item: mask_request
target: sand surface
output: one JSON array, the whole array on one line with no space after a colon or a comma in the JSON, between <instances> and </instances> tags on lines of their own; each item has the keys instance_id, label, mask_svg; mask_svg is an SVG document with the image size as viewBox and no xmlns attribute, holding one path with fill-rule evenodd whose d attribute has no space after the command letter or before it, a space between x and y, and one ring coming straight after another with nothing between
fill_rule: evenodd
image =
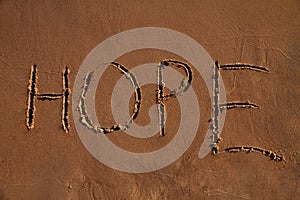
<instances>
[{"instance_id":1,"label":"sand surface","mask_svg":"<svg viewBox=\"0 0 300 200\"><path fill-rule=\"evenodd\" d=\"M265 2L255 1L120 1L16 1L0 0L0 40L1 46L0 59L1 110L0 141L0 199L191 199L229 199L295 199L300 196L300 130L299 126L300 94L300 2L295 0ZM61 125L62 100L46 101L36 100L35 127L29 131L26 126L26 114L30 71L33 64L38 66L38 93L62 93L62 73L67 65L70 70L69 83L72 87L81 63L93 48L108 37L126 30L148 26L168 28L181 32L193 38L203 46L213 59L222 64L242 62L266 67L271 73L254 72L245 70L220 72L226 88L227 101L250 101L259 105L259 109L236 109L228 110L219 148L223 149L234 146L252 146L270 150L285 157L286 162L277 162L261 154L250 152L210 154L202 159L198 158L199 149L208 128L211 116L210 99L204 82L199 73L194 73L193 85L196 89L201 115L199 126L195 140L185 153L171 165L154 172L138 174L121 172L107 167L92 156L82 143L75 128L71 107L69 111L70 132L66 134ZM124 149L134 152L147 152L157 150L169 143L175 136L180 118L180 110L175 97L166 103L167 112L172 113L167 120L166 125L167 133L165 137L159 137L159 133L151 138L137 139L122 133L114 133L106 135L113 143ZM113 87L121 76L120 72L113 68L108 68L99 83L96 95L96 111L100 122L107 126L114 123L110 107L110 100ZM178 56L164 51L147 49L128 53L116 60L129 68L150 62L159 62L166 58L183 59ZM147 125L150 121L147 110L156 102L156 85L150 84L142 87L143 95L142 108L135 122L140 125ZM133 108L133 97L129 107Z\"/></svg>"}]
</instances>

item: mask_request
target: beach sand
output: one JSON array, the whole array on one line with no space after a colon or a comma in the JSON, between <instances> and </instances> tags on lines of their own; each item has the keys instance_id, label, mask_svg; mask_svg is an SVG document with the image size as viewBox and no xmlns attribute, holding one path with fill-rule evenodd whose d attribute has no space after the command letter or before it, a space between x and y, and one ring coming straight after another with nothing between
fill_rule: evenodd
<instances>
[{"instance_id":1,"label":"beach sand","mask_svg":"<svg viewBox=\"0 0 300 200\"><path fill-rule=\"evenodd\" d=\"M298 1L273 1L269 3L258 1L139 1L9 1L1 0L0 5L0 39L1 43L0 62L1 107L0 146L0 199L195 199L231 199L296 199L300 194L300 130L299 125L300 111L300 18ZM224 82L228 102L237 101L249 101L258 105L260 109L232 109L227 111L224 127L221 134L222 140L219 145L220 150L235 146L251 146L269 150L283 156L287 162L277 162L262 154L251 152L208 154L203 160L197 157L206 132L210 125L211 111L209 94L201 75L191 66L194 73L192 85L198 98L201 115L197 134L192 144L180 158L165 168L153 172L137 174L121 172L106 166L92 156L83 145L76 130L71 107L69 107L70 132L66 133L62 128L61 112L62 100L46 101L35 100L35 108L34 128L29 130L26 126L26 114L28 99L28 88L32 64L37 64L37 86L39 94L52 93L62 93L62 74L66 66L70 69L69 82L71 91L80 66L89 52L101 42L111 36L130 29L150 26L168 28L188 35L204 47L214 61L218 61L221 65L231 63L247 63L267 68L271 72L267 73L245 70L231 71L220 71ZM165 102L168 115L165 137L159 137L159 133L148 139L138 139L122 133L114 132L106 135L113 143L126 150L134 152L147 152L157 150L169 143L175 137L180 119L180 110L177 98ZM96 110L99 121L108 127L114 123L110 107L111 95L114 87L121 75L119 71L113 68L108 68L100 80L96 95ZM116 60L129 69L144 63L158 63L167 58L182 59L181 57L161 50L145 49L128 53ZM143 98L141 110L135 122L140 125L147 125L150 121L147 110L156 102L156 84L141 86ZM134 96L128 108L133 108Z\"/></svg>"}]
</instances>

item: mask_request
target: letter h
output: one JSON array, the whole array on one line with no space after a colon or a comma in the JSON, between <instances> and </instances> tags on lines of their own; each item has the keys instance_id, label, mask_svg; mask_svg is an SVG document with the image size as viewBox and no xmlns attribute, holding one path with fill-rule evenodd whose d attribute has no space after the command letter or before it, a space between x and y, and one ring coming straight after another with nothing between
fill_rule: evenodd
<instances>
[{"instance_id":1,"label":"letter h","mask_svg":"<svg viewBox=\"0 0 300 200\"><path fill-rule=\"evenodd\" d=\"M63 89L62 93L57 94L57 93L42 94L38 93L37 86L37 67L38 66L35 65L31 66L31 72L29 81L28 92L28 99L27 103L28 103L27 107L26 122L27 127L29 130L34 128L34 124L35 110L36 110L35 105L35 100L50 100L48 101L55 100L61 98L63 99L62 116L62 127L65 132L68 133L70 128L69 123L68 117L69 97L70 99L71 90L69 86L69 82L68 78L70 71L67 67L65 69L63 73Z\"/></svg>"}]
</instances>

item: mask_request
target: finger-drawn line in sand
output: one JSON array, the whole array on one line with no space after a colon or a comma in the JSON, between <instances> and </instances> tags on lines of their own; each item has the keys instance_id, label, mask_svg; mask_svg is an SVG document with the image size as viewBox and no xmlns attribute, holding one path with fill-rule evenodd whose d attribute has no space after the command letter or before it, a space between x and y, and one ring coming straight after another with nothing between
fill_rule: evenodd
<instances>
[{"instance_id":1,"label":"finger-drawn line in sand","mask_svg":"<svg viewBox=\"0 0 300 200\"><path fill-rule=\"evenodd\" d=\"M63 74L63 104L62 115L63 119L62 121L63 129L67 132L69 132L70 127L69 122L69 115L68 111L69 107L69 98L71 93L71 89L69 87L69 79L68 79L70 71L68 68L66 68Z\"/></svg>"},{"instance_id":2,"label":"finger-drawn line in sand","mask_svg":"<svg viewBox=\"0 0 300 200\"><path fill-rule=\"evenodd\" d=\"M222 140L223 139L219 136L218 123L219 112L221 112L225 109L244 108L259 108L259 106L253 103L248 102L230 102L222 104L219 104L219 69L228 70L245 70L245 69L258 71L259 72L265 72L269 73L268 69L263 67L247 64L238 63L234 64L219 65L216 60L214 68L213 83L213 111L212 118L211 122L212 122L211 126L213 134L213 142L212 154L215 155L221 153L233 153L245 151L246 152L254 152L259 153L268 157L272 160L279 162L284 160L286 163L284 156L281 156L270 150L266 150L262 148L249 146L241 146L229 147L222 150L219 149L219 145Z\"/></svg>"},{"instance_id":3,"label":"finger-drawn line in sand","mask_svg":"<svg viewBox=\"0 0 300 200\"><path fill-rule=\"evenodd\" d=\"M59 99L64 95L62 94L53 94L55 93L51 94L51 93L49 94L38 94L36 95L39 100L44 100L42 101L46 100L50 100L48 101Z\"/></svg>"},{"instance_id":4,"label":"finger-drawn line in sand","mask_svg":"<svg viewBox=\"0 0 300 200\"><path fill-rule=\"evenodd\" d=\"M183 62L175 60L170 59L166 59L159 63L157 72L158 74L158 85L157 96L157 100L159 115L160 136L164 136L165 134L165 116L166 112L165 105L165 101L169 99L170 98L174 98L179 95L181 95L188 90L191 84L192 80L192 72L191 67L187 64ZM183 78L179 87L175 89L169 94L164 95L164 89L165 83L164 85L162 71L166 66L175 66L178 68L183 68L185 72L185 77Z\"/></svg>"},{"instance_id":5,"label":"finger-drawn line in sand","mask_svg":"<svg viewBox=\"0 0 300 200\"><path fill-rule=\"evenodd\" d=\"M213 148L212 153L214 155L222 153L231 153L244 152L248 153L253 152L258 153L270 158L270 160L271 160L278 162L282 162L280 161L286 162L285 157L278 154L270 150L267 150L259 147L249 146L235 146L226 148L222 150L219 149L219 145L220 141L222 141L222 138L220 138L217 143L218 145L217 145Z\"/></svg>"},{"instance_id":6,"label":"finger-drawn line in sand","mask_svg":"<svg viewBox=\"0 0 300 200\"><path fill-rule=\"evenodd\" d=\"M266 68L259 66L252 65L243 63L237 63L233 64L227 64L219 66L220 69L227 70L245 70L245 69L258 71L261 72L265 72L269 73L270 71Z\"/></svg>"},{"instance_id":7,"label":"finger-drawn line in sand","mask_svg":"<svg viewBox=\"0 0 300 200\"><path fill-rule=\"evenodd\" d=\"M216 61L214 66L213 73L213 78L212 76L213 84L213 98L212 117L212 126L211 124L212 132L212 138L214 145L213 143L214 147L217 142L218 142L219 136L219 76L220 76L219 72L219 68L218 61Z\"/></svg>"},{"instance_id":8,"label":"finger-drawn line in sand","mask_svg":"<svg viewBox=\"0 0 300 200\"><path fill-rule=\"evenodd\" d=\"M141 90L136 78L135 75L122 65L116 62L112 62L109 64L114 67L121 71L131 82L134 88L135 94L135 101L133 113L130 118L124 125L116 124L109 128L103 127L98 126L93 124L93 123L89 118L87 111L86 113L85 102L86 94L87 94L91 80L93 76L93 71L87 74L85 80L81 95L79 100L79 104L78 109L80 116L80 122L88 128L95 131L96 132L104 133L105 134L110 133L114 131L124 130L128 129L133 121L137 116L139 112L141 105Z\"/></svg>"},{"instance_id":9,"label":"finger-drawn line in sand","mask_svg":"<svg viewBox=\"0 0 300 200\"><path fill-rule=\"evenodd\" d=\"M26 117L27 125L28 129L30 129L34 128L34 123L35 103L35 97L37 92L36 85L37 78L36 75L37 71L36 69L36 65L33 65L31 68L30 78L29 82L28 91L28 98L27 105L28 105L27 109L27 113Z\"/></svg>"},{"instance_id":10,"label":"finger-drawn line in sand","mask_svg":"<svg viewBox=\"0 0 300 200\"><path fill-rule=\"evenodd\" d=\"M259 108L259 106L253 103L247 102L227 102L229 103L221 104L219 105L221 113L224 109L230 110L228 109L241 108Z\"/></svg>"},{"instance_id":11,"label":"finger-drawn line in sand","mask_svg":"<svg viewBox=\"0 0 300 200\"><path fill-rule=\"evenodd\" d=\"M71 90L69 84L69 75L70 71L67 66L63 73L63 92L58 94L56 93L52 93L40 94L38 93L37 84L37 67L38 66L35 65L31 66L31 70L28 89L28 99L27 104L26 121L26 125L29 130L34 128L34 121L36 108L35 105L35 101L36 99L44 101L47 100L51 101L63 98L62 119L62 127L65 132L68 133L70 129L69 121L68 117L69 101L69 97L71 93Z\"/></svg>"},{"instance_id":12,"label":"finger-drawn line in sand","mask_svg":"<svg viewBox=\"0 0 300 200\"><path fill-rule=\"evenodd\" d=\"M272 151L264 149L258 147L246 146L237 146L235 147L230 147L223 150L223 152L233 153L244 151L247 152L253 152L260 153L268 157L272 160L277 161L277 162L284 161L286 162L284 156L281 156ZM223 153L222 152L218 152L221 153Z\"/></svg>"}]
</instances>

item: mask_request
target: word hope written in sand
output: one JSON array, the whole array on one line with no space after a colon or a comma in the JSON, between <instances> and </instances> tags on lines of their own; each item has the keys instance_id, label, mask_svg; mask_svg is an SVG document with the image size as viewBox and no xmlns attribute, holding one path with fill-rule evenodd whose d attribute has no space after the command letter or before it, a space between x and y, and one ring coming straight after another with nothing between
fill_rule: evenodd
<instances>
[{"instance_id":1,"label":"word hope written in sand","mask_svg":"<svg viewBox=\"0 0 300 200\"><path fill-rule=\"evenodd\" d=\"M214 74L212 78L213 84L213 100L211 124L210 128L212 131L212 151L213 155L226 152L230 153L234 153L243 151L260 153L268 157L272 160L279 161L284 161L284 157L278 155L272 151L250 146L238 146L225 148L224 150L220 150L219 146L221 139L219 129L219 113L223 112L225 109L246 108L259 108L259 106L253 103L247 102L237 102L219 103L219 82L220 70L253 70L255 71L269 73L269 70L263 67L240 63L232 64L220 65L216 61L214 68ZM188 90L192 83L192 68L186 63L172 59L165 59L157 65L157 82L156 101L158 108L160 136L165 136L166 116L166 106L165 104L168 99L182 95ZM131 83L135 93L135 101L133 111L133 113L128 121L124 124L116 124L109 127L105 127L94 125L90 118L85 106L85 100L94 72L90 72L86 76L79 101L78 107L78 111L80 114L80 122L86 127L96 132L105 134L117 131L124 131L130 128L131 123L136 119L140 111L142 100L142 92L138 80L133 73L124 66L116 62L111 62L110 65L123 73ZM69 116L69 100L71 92L69 84L69 75L70 71L67 67L62 74L62 80L63 86L62 93L50 93L42 94L38 93L37 84L38 77L37 74L37 66L33 65L31 68L28 90L28 95L26 121L26 125L29 130L34 128L34 122L36 109L35 104L35 100L48 101L62 99L62 105L61 118L62 128L67 134L70 130ZM164 90L165 84L163 80L163 70L167 67L175 67L184 71L185 75L178 88L172 90L172 92L168 94L164 94Z\"/></svg>"}]
</instances>

